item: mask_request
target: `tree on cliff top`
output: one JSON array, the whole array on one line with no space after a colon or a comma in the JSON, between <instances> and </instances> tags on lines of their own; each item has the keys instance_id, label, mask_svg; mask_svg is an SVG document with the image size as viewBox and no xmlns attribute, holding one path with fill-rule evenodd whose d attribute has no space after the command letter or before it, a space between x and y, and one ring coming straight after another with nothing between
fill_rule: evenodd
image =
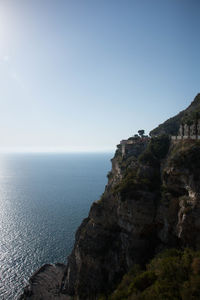
<instances>
[{"instance_id":1,"label":"tree on cliff top","mask_svg":"<svg viewBox=\"0 0 200 300\"><path fill-rule=\"evenodd\" d=\"M145 131L143 130L138 130L138 134L142 137L144 136Z\"/></svg>"}]
</instances>

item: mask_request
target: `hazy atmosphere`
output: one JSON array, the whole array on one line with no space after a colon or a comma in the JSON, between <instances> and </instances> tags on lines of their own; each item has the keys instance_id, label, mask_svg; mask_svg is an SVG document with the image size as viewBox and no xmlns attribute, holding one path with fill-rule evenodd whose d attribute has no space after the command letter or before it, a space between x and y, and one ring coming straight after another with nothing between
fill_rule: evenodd
<instances>
[{"instance_id":1,"label":"hazy atmosphere","mask_svg":"<svg viewBox=\"0 0 200 300\"><path fill-rule=\"evenodd\" d=\"M0 0L0 150L17 151L111 151L120 140L136 133L138 129L145 129L147 133L153 128L189 105L199 91L200 81L199 0L149 0L139 1L103 0L99 1L37 0Z\"/></svg>"}]
</instances>

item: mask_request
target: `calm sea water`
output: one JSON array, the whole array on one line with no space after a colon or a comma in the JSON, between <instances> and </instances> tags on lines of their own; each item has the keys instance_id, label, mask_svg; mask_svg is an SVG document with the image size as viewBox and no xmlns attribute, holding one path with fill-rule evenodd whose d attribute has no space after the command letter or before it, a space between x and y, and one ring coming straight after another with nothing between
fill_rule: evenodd
<instances>
[{"instance_id":1,"label":"calm sea water","mask_svg":"<svg viewBox=\"0 0 200 300\"><path fill-rule=\"evenodd\" d=\"M111 168L110 161L112 154L7 154L5 155L0 155L0 299L9 300L17 299L31 274L43 264L58 262L66 263L73 246L75 231L80 224L83 218L87 217L91 203L99 198L104 191L104 187L107 181L106 175Z\"/></svg>"}]
</instances>

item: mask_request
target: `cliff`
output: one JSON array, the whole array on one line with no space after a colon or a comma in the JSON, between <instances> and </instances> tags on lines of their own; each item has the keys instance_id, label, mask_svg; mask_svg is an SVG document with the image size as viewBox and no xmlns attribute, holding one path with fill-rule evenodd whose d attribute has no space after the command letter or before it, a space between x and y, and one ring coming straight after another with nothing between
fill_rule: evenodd
<instances>
[{"instance_id":1,"label":"cliff","mask_svg":"<svg viewBox=\"0 0 200 300\"><path fill-rule=\"evenodd\" d=\"M151 136L163 134L173 135L173 136L178 134L178 132L181 122L185 119L192 118L194 113L200 113L200 94L197 94L197 95L189 106L189 107L182 111L180 113L164 122L164 123L159 125L157 128L153 129L150 133Z\"/></svg>"},{"instance_id":2,"label":"cliff","mask_svg":"<svg viewBox=\"0 0 200 300\"><path fill-rule=\"evenodd\" d=\"M35 274L21 299L65 299L94 300L99 298L101 294L108 295L114 290L124 275L136 264L143 266L157 253L166 248L177 247L190 247L200 250L200 144L199 140L187 140L173 143L167 135L160 135L147 140L141 138L132 146L132 150L122 156L122 145L119 145L112 161L112 169L108 176L108 183L100 200L93 203L88 216L82 223L77 231L74 248L68 259L67 267L56 266L44 269L42 276L40 272ZM52 269L60 274L56 283L52 276ZM195 99L195 107L200 104L200 96ZM49 284L50 280L54 284L54 288L50 291ZM40 283L45 278L45 284Z\"/></svg>"}]
</instances>

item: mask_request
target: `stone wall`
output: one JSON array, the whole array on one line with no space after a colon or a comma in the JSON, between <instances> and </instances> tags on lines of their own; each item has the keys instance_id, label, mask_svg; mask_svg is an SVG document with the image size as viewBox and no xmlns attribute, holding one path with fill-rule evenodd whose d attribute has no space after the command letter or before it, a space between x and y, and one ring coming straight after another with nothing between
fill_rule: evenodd
<instances>
[{"instance_id":1,"label":"stone wall","mask_svg":"<svg viewBox=\"0 0 200 300\"><path fill-rule=\"evenodd\" d=\"M181 124L179 131L177 136L171 136L172 141L177 141L189 139L195 140L199 140L200 138L200 119L193 124L189 125L185 124Z\"/></svg>"},{"instance_id":2,"label":"stone wall","mask_svg":"<svg viewBox=\"0 0 200 300\"><path fill-rule=\"evenodd\" d=\"M190 140L188 139L195 140L200 140L200 136L198 135L199 136L193 135L189 135L191 136L185 135L187 136L171 136L171 140L174 142L184 140L188 140L186 139Z\"/></svg>"}]
</instances>

